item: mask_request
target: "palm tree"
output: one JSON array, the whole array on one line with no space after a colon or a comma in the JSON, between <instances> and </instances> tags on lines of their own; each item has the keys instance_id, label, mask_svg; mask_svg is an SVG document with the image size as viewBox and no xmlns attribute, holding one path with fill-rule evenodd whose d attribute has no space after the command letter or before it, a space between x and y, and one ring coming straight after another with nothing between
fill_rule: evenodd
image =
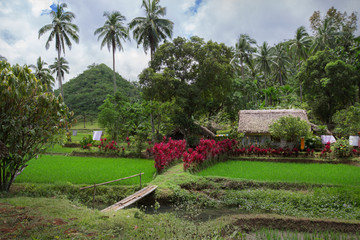
<instances>
[{"instance_id":1,"label":"palm tree","mask_svg":"<svg viewBox=\"0 0 360 240\"><path fill-rule=\"evenodd\" d=\"M336 25L332 19L328 18L325 18L323 22L316 30L314 45L313 47L315 51L322 50L323 50L327 47L331 48L335 46L336 37L340 35L340 32L337 31L337 29Z\"/></svg>"},{"instance_id":2,"label":"palm tree","mask_svg":"<svg viewBox=\"0 0 360 240\"><path fill-rule=\"evenodd\" d=\"M301 65L301 60L306 60L308 56L308 52L310 48L312 43L312 39L306 31L305 27L301 25L296 31L295 39L290 40L289 43L289 48L294 51L296 56L297 56L298 60L297 68L299 69ZM302 104L302 84L300 81L300 98Z\"/></svg>"},{"instance_id":3,"label":"palm tree","mask_svg":"<svg viewBox=\"0 0 360 240\"><path fill-rule=\"evenodd\" d=\"M312 43L312 39L306 31L305 27L301 26L296 30L295 39L290 40L289 43L289 48L294 51L298 59L298 65L297 67L299 68L301 64L301 60L306 60L308 56L308 52L310 48Z\"/></svg>"},{"instance_id":4,"label":"palm tree","mask_svg":"<svg viewBox=\"0 0 360 240\"><path fill-rule=\"evenodd\" d=\"M259 51L259 52L257 55L257 66L260 71L263 72L264 78L264 86L266 90L267 88L267 76L271 73L271 69L270 66L273 62L273 48L270 47L267 42L264 42L262 46L260 46ZM265 107L267 104L267 95L265 91Z\"/></svg>"},{"instance_id":5,"label":"palm tree","mask_svg":"<svg viewBox=\"0 0 360 240\"><path fill-rule=\"evenodd\" d=\"M133 36L136 41L138 45L142 44L145 52L145 54L150 47L151 58L152 60L156 49L161 41L166 39L167 37L171 38L173 29L173 22L167 19L159 18L166 15L166 8L159 5L160 0L143 0L142 5L145 9L146 17L137 17L132 20L129 25L129 28L133 30Z\"/></svg>"},{"instance_id":6,"label":"palm tree","mask_svg":"<svg viewBox=\"0 0 360 240\"><path fill-rule=\"evenodd\" d=\"M34 74L37 79L41 81L43 85L47 85L48 91L51 91L55 80L54 79L49 68L46 68L46 65L48 65L44 60L43 62L40 56L37 60L37 64L35 65L31 64L29 67L34 69L35 73Z\"/></svg>"},{"instance_id":7,"label":"palm tree","mask_svg":"<svg viewBox=\"0 0 360 240\"><path fill-rule=\"evenodd\" d=\"M290 59L286 50L286 47L284 43L278 43L274 48L274 55L273 66L276 73L276 79L279 80L280 86L284 85L284 80L288 79L287 78L287 68L290 63Z\"/></svg>"},{"instance_id":8,"label":"palm tree","mask_svg":"<svg viewBox=\"0 0 360 240\"><path fill-rule=\"evenodd\" d=\"M172 38L173 27L174 23L167 19L159 18L166 15L166 8L159 5L160 0L142 0L142 7L145 7L146 17L137 17L132 20L129 24L129 28L133 30L133 37L137 42L138 47L142 43L145 52L145 54L150 47L151 60L153 60L154 54L156 49L161 41L166 39L167 37ZM155 132L154 119L151 113L150 115L152 128L152 140L154 143L155 137L154 139Z\"/></svg>"},{"instance_id":9,"label":"palm tree","mask_svg":"<svg viewBox=\"0 0 360 240\"><path fill-rule=\"evenodd\" d=\"M257 49L251 46L252 44L256 44L256 41L248 36L247 34L241 34L235 46L234 57L232 61L233 62L237 62L237 60L240 66L242 79L244 79L244 64L250 64L251 62L252 55L256 50Z\"/></svg>"},{"instance_id":10,"label":"palm tree","mask_svg":"<svg viewBox=\"0 0 360 240\"><path fill-rule=\"evenodd\" d=\"M129 33L128 28L124 27L122 22L127 19L118 11L113 11L112 13L104 12L103 16L107 17L105 24L101 27L95 30L94 35L99 34L98 39L104 38L101 43L101 49L106 45L107 45L109 52L112 47L113 61L113 71L114 91L114 96L116 92L116 86L115 63L115 53L116 49L123 50L123 46L122 45L121 40L126 41L124 40L129 39Z\"/></svg>"},{"instance_id":11,"label":"palm tree","mask_svg":"<svg viewBox=\"0 0 360 240\"><path fill-rule=\"evenodd\" d=\"M47 40L45 45L46 49L49 49L51 41L55 38L55 47L58 53L57 59L60 59L62 50L65 55L65 44L70 50L72 46L71 39L77 43L79 42L79 38L78 34L79 30L78 26L72 23L72 20L76 17L73 13L69 11L65 11L65 8L67 8L67 3L58 3L55 11L53 10L49 13L52 19L52 23L44 26L39 30L39 38L47 32L50 31L50 34ZM64 98L61 75L58 75L58 79L62 97ZM60 66L59 64L57 72L61 72Z\"/></svg>"},{"instance_id":12,"label":"palm tree","mask_svg":"<svg viewBox=\"0 0 360 240\"><path fill-rule=\"evenodd\" d=\"M69 73L69 69L68 62L65 58L61 57L59 62L57 57L56 59L55 57L55 62L51 65L49 67L52 73L52 74L56 73L57 78L60 79L62 78L63 80L65 72L68 74ZM62 87L61 90L62 92ZM63 92L62 95L63 97Z\"/></svg>"}]
</instances>

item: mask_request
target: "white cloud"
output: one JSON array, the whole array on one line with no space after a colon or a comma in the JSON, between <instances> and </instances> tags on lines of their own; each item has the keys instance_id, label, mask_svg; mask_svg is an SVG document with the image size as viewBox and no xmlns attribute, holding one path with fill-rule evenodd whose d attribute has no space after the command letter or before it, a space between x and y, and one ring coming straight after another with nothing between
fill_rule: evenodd
<instances>
[{"instance_id":1,"label":"white cloud","mask_svg":"<svg viewBox=\"0 0 360 240\"><path fill-rule=\"evenodd\" d=\"M353 12L360 9L360 0L278 0L274 1L262 0L203 0L195 14L189 11L190 7L195 6L196 0L161 0L160 4L167 8L167 18L174 22L174 38L178 36L185 37L196 35L205 39L224 43L232 46L240 34L245 33L256 39L259 45L265 40L271 45L293 37L297 28L303 25L309 30L309 18L316 9L324 13L332 6L341 11ZM44 49L48 34L38 39L38 30L43 26L51 21L49 16L41 16L42 9L50 9L51 4L57 1L45 0L15 0L11 1L0 1L0 54L4 56L13 64L34 64L39 55L51 65L57 55L52 41L49 51ZM73 43L72 50L66 49L65 57L69 61L70 69L70 74L64 77L67 80L74 77L83 72L87 66L93 63L104 63L112 68L112 55L106 48L100 49L100 43L93 34L94 30L104 24L103 11L119 10L127 19L126 23L130 22L134 17L144 16L144 11L141 7L141 0L132 1L124 0L63 0L60 2L67 2L69 10L75 13L76 17L74 23L79 26L80 44ZM150 56L145 54L142 46L137 47L136 41L124 43L124 52L116 52L116 71L125 78L134 81L143 69L147 67Z\"/></svg>"}]
</instances>

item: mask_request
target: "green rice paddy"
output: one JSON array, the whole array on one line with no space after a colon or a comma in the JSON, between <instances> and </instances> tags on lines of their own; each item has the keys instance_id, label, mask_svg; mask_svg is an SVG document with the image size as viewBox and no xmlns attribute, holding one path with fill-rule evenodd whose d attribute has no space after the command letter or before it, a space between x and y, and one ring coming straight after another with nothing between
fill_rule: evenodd
<instances>
[{"instance_id":1,"label":"green rice paddy","mask_svg":"<svg viewBox=\"0 0 360 240\"><path fill-rule=\"evenodd\" d=\"M196 175L203 176L212 176L234 178L238 179L262 181L281 182L306 183L324 184L347 185L360 186L360 167L341 164L314 164L292 163L255 162L245 161L228 161L226 162L222 162L201 171Z\"/></svg>"},{"instance_id":2,"label":"green rice paddy","mask_svg":"<svg viewBox=\"0 0 360 240\"><path fill-rule=\"evenodd\" d=\"M39 158L29 161L28 165L20 175L16 179L16 183L54 183L69 182L73 184L91 184L105 182L137 174L143 172L142 179L142 183L147 183L151 181L155 172L154 164L154 160L141 159L119 158L106 158L84 157L54 156L44 155ZM124 185L139 184L139 177L133 178L118 182L113 184L120 184Z\"/></svg>"}]
</instances>

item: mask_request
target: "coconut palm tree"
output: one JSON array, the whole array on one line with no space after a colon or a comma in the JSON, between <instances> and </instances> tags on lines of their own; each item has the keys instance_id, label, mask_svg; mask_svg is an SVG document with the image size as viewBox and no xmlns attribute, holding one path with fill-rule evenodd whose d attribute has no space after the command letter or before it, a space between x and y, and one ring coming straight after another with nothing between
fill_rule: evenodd
<instances>
[{"instance_id":1,"label":"coconut palm tree","mask_svg":"<svg viewBox=\"0 0 360 240\"><path fill-rule=\"evenodd\" d=\"M132 20L129 24L129 28L133 30L133 37L137 42L138 47L142 43L145 52L145 54L150 47L151 60L153 59L156 49L161 41L166 39L167 37L172 38L173 27L174 23L171 20L160 18L166 15L166 8L159 5L160 0L143 0L142 5L145 9L146 17L137 17ZM154 119L151 113L150 115L152 128L152 140L154 143L154 136L155 132Z\"/></svg>"},{"instance_id":2,"label":"coconut palm tree","mask_svg":"<svg viewBox=\"0 0 360 240\"><path fill-rule=\"evenodd\" d=\"M314 51L323 50L327 47L333 48L335 46L336 38L341 34L338 30L335 23L334 22L331 18L325 18L323 22L316 30L314 42L314 46L313 47Z\"/></svg>"},{"instance_id":3,"label":"coconut palm tree","mask_svg":"<svg viewBox=\"0 0 360 240\"><path fill-rule=\"evenodd\" d=\"M159 5L160 0L143 0L142 5L145 9L146 17L137 17L132 20L129 25L129 28L133 30L133 37L137 42L138 46L142 44L145 52L145 54L150 47L151 60L152 59L156 49L161 41L166 39L167 37L171 38L173 30L173 22L167 19L160 18L166 15L166 8Z\"/></svg>"},{"instance_id":4,"label":"coconut palm tree","mask_svg":"<svg viewBox=\"0 0 360 240\"><path fill-rule=\"evenodd\" d=\"M234 53L234 57L232 60L232 62L240 65L242 79L244 79L244 68L245 68L244 64L250 64L251 62L252 54L256 52L256 48L252 47L252 44L256 44L255 40L249 37L249 35L245 34L241 34L235 46Z\"/></svg>"},{"instance_id":5,"label":"coconut palm tree","mask_svg":"<svg viewBox=\"0 0 360 240\"><path fill-rule=\"evenodd\" d=\"M65 71L68 75L69 74L69 70L68 61L64 58L62 56L58 62L58 58L55 58L55 62L51 65L49 67L53 75L55 72L58 79L63 79L64 77ZM62 87L61 90L62 92ZM63 94L62 95L63 97Z\"/></svg>"},{"instance_id":6,"label":"coconut palm tree","mask_svg":"<svg viewBox=\"0 0 360 240\"><path fill-rule=\"evenodd\" d=\"M101 43L101 50L106 44L108 49L108 50L112 49L113 61L113 70L114 92L114 96L116 92L116 86L115 63L115 55L116 49L123 50L123 47L121 41L124 41L129 38L129 33L128 28L123 26L123 22L127 19L118 11L114 11L110 13L108 12L104 12L103 16L107 17L105 24L101 27L95 30L94 35L98 35L98 42L101 38L103 39Z\"/></svg>"},{"instance_id":7,"label":"coconut palm tree","mask_svg":"<svg viewBox=\"0 0 360 240\"><path fill-rule=\"evenodd\" d=\"M290 59L288 54L286 50L286 45L283 43L279 43L274 47L274 51L273 68L275 72L276 80L278 80L280 85L281 86L285 84L284 82L287 78L287 67L288 67L290 63Z\"/></svg>"},{"instance_id":8,"label":"coconut palm tree","mask_svg":"<svg viewBox=\"0 0 360 240\"><path fill-rule=\"evenodd\" d=\"M267 42L264 42L262 46L259 47L259 50L257 54L256 53L257 59L256 57L257 64L257 68L263 73L264 79L264 88L267 89L267 77L270 73L271 75L271 67L270 67L273 62L273 48L270 47ZM265 106L266 106L268 102L267 99L267 95L265 91Z\"/></svg>"},{"instance_id":9,"label":"coconut palm tree","mask_svg":"<svg viewBox=\"0 0 360 240\"><path fill-rule=\"evenodd\" d=\"M45 66L48 65L48 64L39 57L37 60L37 64L35 65L31 64L29 67L34 69L35 73L34 74L37 79L41 81L43 85L47 85L48 91L51 91L55 81L51 73L50 69Z\"/></svg>"},{"instance_id":10,"label":"coconut palm tree","mask_svg":"<svg viewBox=\"0 0 360 240\"><path fill-rule=\"evenodd\" d=\"M79 30L78 26L72 23L72 22L75 17L74 13L64 10L68 7L66 3L58 3L56 9L50 12L50 16L52 19L52 23L44 26L39 30L38 36L39 38L46 33L50 31L50 33L45 45L46 49L49 49L51 41L55 38L55 48L58 53L57 59L60 59L62 51L65 55L65 44L70 50L72 46L71 39L77 43L79 42L79 38L78 34ZM62 74L58 75L59 86L61 90L61 94L64 100L61 75ZM59 64L57 72L61 72L60 66Z\"/></svg>"},{"instance_id":11,"label":"coconut palm tree","mask_svg":"<svg viewBox=\"0 0 360 240\"><path fill-rule=\"evenodd\" d=\"M305 27L301 26L296 30L295 39L290 40L289 43L289 48L294 51L295 54L298 60L297 68L299 69L301 65L301 60L305 61L308 57L308 53L312 44L312 39L306 31ZM300 98L302 104L302 84L300 81Z\"/></svg>"}]
</instances>

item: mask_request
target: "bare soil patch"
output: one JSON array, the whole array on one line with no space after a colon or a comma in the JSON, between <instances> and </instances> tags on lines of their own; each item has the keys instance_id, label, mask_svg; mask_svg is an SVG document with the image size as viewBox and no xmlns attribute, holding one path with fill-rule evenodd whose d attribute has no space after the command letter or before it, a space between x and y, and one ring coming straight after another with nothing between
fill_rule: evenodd
<instances>
[{"instance_id":1,"label":"bare soil patch","mask_svg":"<svg viewBox=\"0 0 360 240\"><path fill-rule=\"evenodd\" d=\"M310 232L327 231L349 233L360 233L360 223L340 221L336 220L312 219L285 217L277 216L255 215L238 215L234 216L234 220L233 224L237 226L244 231L249 232L253 232L263 228L268 228L282 230L286 231L305 232Z\"/></svg>"}]
</instances>

